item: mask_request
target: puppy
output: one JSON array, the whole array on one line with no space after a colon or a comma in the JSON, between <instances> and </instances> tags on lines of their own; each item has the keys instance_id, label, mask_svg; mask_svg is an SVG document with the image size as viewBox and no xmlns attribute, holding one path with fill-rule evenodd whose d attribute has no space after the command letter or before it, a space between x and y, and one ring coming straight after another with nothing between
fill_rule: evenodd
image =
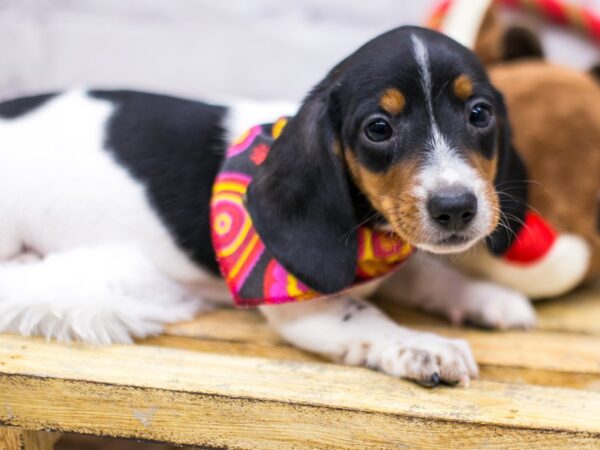
<instances>
[{"instance_id":1,"label":"puppy","mask_svg":"<svg viewBox=\"0 0 600 450\"><path fill-rule=\"evenodd\" d=\"M247 207L264 243L286 268L329 298L260 308L270 322L290 343L349 364L364 365L427 385L465 383L478 374L468 343L402 328L355 292L335 295L354 277L357 225L383 227L425 252L444 254L463 251L483 239L495 254L506 250L523 217L526 191L519 184L527 175L511 144L509 125L501 97L472 53L443 35L415 27L401 27L375 38L336 66L306 98L297 113L282 105L241 105L217 106L164 96L128 91L78 91L18 99L0 104L0 330L97 343L122 342L160 332L165 323L188 319L210 303L230 303L230 294L219 276L210 237L209 208L212 185L231 137L249 127L288 114L293 115L248 188ZM456 323L468 321L491 327L531 326L536 318L527 300L516 292L468 279L424 254L417 255L382 288L386 296L444 315ZM514 187L509 196L500 196L496 187L506 183Z\"/></svg>"}]
</instances>

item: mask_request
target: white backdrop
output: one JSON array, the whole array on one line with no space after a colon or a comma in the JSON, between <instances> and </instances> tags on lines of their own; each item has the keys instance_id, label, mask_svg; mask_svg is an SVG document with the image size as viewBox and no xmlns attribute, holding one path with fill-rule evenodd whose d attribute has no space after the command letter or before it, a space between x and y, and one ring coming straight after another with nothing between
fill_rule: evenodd
<instances>
[{"instance_id":1,"label":"white backdrop","mask_svg":"<svg viewBox=\"0 0 600 450\"><path fill-rule=\"evenodd\" d=\"M402 24L422 24L436 0L99 0L0 0L0 98L73 86L124 87L146 89L195 97L221 98L225 96L298 99L339 60L378 33ZM584 4L600 6L600 0L573 0Z\"/></svg>"},{"instance_id":2,"label":"white backdrop","mask_svg":"<svg viewBox=\"0 0 600 450\"><path fill-rule=\"evenodd\" d=\"M193 96L220 97L224 95L264 98L296 98L301 96L335 63L368 39L400 24L422 22L433 1L367 0L50 0L0 0L0 96L5 97L23 93L81 85L148 89Z\"/></svg>"}]
</instances>

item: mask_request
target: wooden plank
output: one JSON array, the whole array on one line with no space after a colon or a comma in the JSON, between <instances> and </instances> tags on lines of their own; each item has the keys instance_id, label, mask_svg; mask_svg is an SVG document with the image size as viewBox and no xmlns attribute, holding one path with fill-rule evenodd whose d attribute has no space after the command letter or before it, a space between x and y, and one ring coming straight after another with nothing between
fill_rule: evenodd
<instances>
[{"instance_id":1,"label":"wooden plank","mask_svg":"<svg viewBox=\"0 0 600 450\"><path fill-rule=\"evenodd\" d=\"M261 357L271 359L314 362L330 362L329 360L318 355L303 351L290 345L282 344L226 341L188 337L166 335L163 335L138 341L138 344L209 353L223 354L231 356L254 357Z\"/></svg>"},{"instance_id":2,"label":"wooden plank","mask_svg":"<svg viewBox=\"0 0 600 450\"><path fill-rule=\"evenodd\" d=\"M598 336L600 336L600 282L593 285L583 288L563 298L536 303L536 307L539 315L539 329L554 331L558 331L576 333L583 333Z\"/></svg>"},{"instance_id":3,"label":"wooden plank","mask_svg":"<svg viewBox=\"0 0 600 450\"><path fill-rule=\"evenodd\" d=\"M600 282L579 289L563 297L550 300L541 300L534 303L538 316L537 331L564 332L600 336ZM448 322L441 317L401 307L385 299L373 299L377 304L392 317L400 323L410 326L449 326Z\"/></svg>"},{"instance_id":4,"label":"wooden plank","mask_svg":"<svg viewBox=\"0 0 600 450\"><path fill-rule=\"evenodd\" d=\"M10 427L0 427L0 450L52 450L60 435L57 433L52 433L40 431L34 431L26 430Z\"/></svg>"},{"instance_id":5,"label":"wooden plank","mask_svg":"<svg viewBox=\"0 0 600 450\"><path fill-rule=\"evenodd\" d=\"M165 335L140 341L141 345L147 345L213 353L239 356L244 357L253 357L257 356L271 359L297 361L328 362L327 360L317 355L299 350L291 346L241 342L206 340L196 338ZM590 390L600 392L600 374L593 374L538 369L530 369L522 367L498 366L484 364L479 367L481 380L513 383L530 384Z\"/></svg>"},{"instance_id":6,"label":"wooden plank","mask_svg":"<svg viewBox=\"0 0 600 450\"><path fill-rule=\"evenodd\" d=\"M477 360L482 365L523 368L536 370L591 374L600 376L600 337L556 332L532 331L492 331L453 327L445 325L436 325L440 322L433 321L433 326L422 322L412 325L413 328L437 333L445 336L465 338L470 342ZM195 321L169 327L167 333L212 340L226 340L249 343L257 345L284 346L283 340L265 324L266 323L256 311L227 309L204 314L198 317ZM397 317L398 322L403 322L402 317Z\"/></svg>"},{"instance_id":7,"label":"wooden plank","mask_svg":"<svg viewBox=\"0 0 600 450\"><path fill-rule=\"evenodd\" d=\"M593 374L566 372L562 372L514 367L482 365L480 368L480 376L481 380L509 383L527 384L543 386L568 388L586 390L600 392L600 376Z\"/></svg>"},{"instance_id":8,"label":"wooden plank","mask_svg":"<svg viewBox=\"0 0 600 450\"><path fill-rule=\"evenodd\" d=\"M199 337L229 341L246 341L256 343L280 344L284 342L274 329L268 326L263 316L255 309L241 309L225 308L201 313L196 319L188 322L180 322L167 326L165 334L181 336Z\"/></svg>"},{"instance_id":9,"label":"wooden plank","mask_svg":"<svg viewBox=\"0 0 600 450\"><path fill-rule=\"evenodd\" d=\"M550 370L562 372L583 373L600 375L600 338L591 336L546 332L522 332L517 331L509 332L488 331L443 327L419 327L419 329L433 332L450 337L458 337L466 339L470 342L476 359L481 365L518 367L540 370Z\"/></svg>"},{"instance_id":10,"label":"wooden plank","mask_svg":"<svg viewBox=\"0 0 600 450\"><path fill-rule=\"evenodd\" d=\"M600 445L600 393L476 381L470 389L444 388L429 390L364 369L309 362L274 361L263 358L244 358L146 346L118 346L93 348L77 345L70 346L6 335L0 337L0 423L31 429L46 429L147 439L182 444L237 448L375 448L421 447L442 448L479 448L483 447L522 448L535 443L537 448L582 445Z\"/></svg>"},{"instance_id":11,"label":"wooden plank","mask_svg":"<svg viewBox=\"0 0 600 450\"><path fill-rule=\"evenodd\" d=\"M54 448L54 444L58 441L60 437L60 433L56 433L41 431L37 431L23 430L22 433L23 450L51 450Z\"/></svg>"},{"instance_id":12,"label":"wooden plank","mask_svg":"<svg viewBox=\"0 0 600 450\"><path fill-rule=\"evenodd\" d=\"M600 282L595 282L557 299L536 301L534 305L538 314L537 331L565 332L600 336ZM434 325L447 326L448 322L441 318L436 316L400 307L387 299L382 298L372 300L389 314L401 323L409 325L424 325L429 326Z\"/></svg>"},{"instance_id":13,"label":"wooden plank","mask_svg":"<svg viewBox=\"0 0 600 450\"><path fill-rule=\"evenodd\" d=\"M0 450L22 450L22 433L20 429L9 427L0 427Z\"/></svg>"}]
</instances>

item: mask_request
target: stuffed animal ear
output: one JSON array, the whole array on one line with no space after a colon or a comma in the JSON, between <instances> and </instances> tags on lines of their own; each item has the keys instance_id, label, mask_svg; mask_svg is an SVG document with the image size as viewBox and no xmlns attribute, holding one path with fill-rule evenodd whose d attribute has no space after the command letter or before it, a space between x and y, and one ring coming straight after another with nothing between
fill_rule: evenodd
<instances>
[{"instance_id":1,"label":"stuffed animal ear","mask_svg":"<svg viewBox=\"0 0 600 450\"><path fill-rule=\"evenodd\" d=\"M499 256L504 254L511 246L515 238L523 225L527 209L528 189L528 174L524 163L514 146L512 142L512 134L505 105L502 94L496 91L497 115L499 129L498 136L498 159L495 186L498 193L501 213L500 222L495 231L487 238L486 243L491 252Z\"/></svg>"},{"instance_id":2,"label":"stuffed animal ear","mask_svg":"<svg viewBox=\"0 0 600 450\"><path fill-rule=\"evenodd\" d=\"M357 223L352 204L350 191L343 165L335 151L339 126L336 122L327 85L322 83L308 96L296 116L291 119L273 145L267 158L259 168L248 189L246 205L257 231L268 249L283 266L309 287L325 294L337 292L349 286L355 277L358 246L356 231Z\"/></svg>"},{"instance_id":3,"label":"stuffed animal ear","mask_svg":"<svg viewBox=\"0 0 600 450\"><path fill-rule=\"evenodd\" d=\"M544 56L542 44L538 36L531 30L527 28L519 26L514 26L507 29L504 33L501 44L502 52L501 61L511 61L519 59L543 59Z\"/></svg>"}]
</instances>

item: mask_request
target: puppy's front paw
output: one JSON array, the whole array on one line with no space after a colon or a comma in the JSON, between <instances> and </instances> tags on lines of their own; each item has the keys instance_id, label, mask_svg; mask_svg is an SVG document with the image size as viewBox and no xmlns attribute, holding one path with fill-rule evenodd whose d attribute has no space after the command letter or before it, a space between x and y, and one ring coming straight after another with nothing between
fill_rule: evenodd
<instances>
[{"instance_id":1,"label":"puppy's front paw","mask_svg":"<svg viewBox=\"0 0 600 450\"><path fill-rule=\"evenodd\" d=\"M453 307L449 308L449 318L453 323L458 324L466 322L485 327L500 329L518 328L527 329L534 327L536 323L536 313L529 300L523 295L515 291L492 283L478 282L473 284L463 293L464 297Z\"/></svg>"},{"instance_id":2,"label":"puppy's front paw","mask_svg":"<svg viewBox=\"0 0 600 450\"><path fill-rule=\"evenodd\" d=\"M373 343L361 343L347 352L344 359L346 363L355 365L363 363L370 367L381 371L390 375L410 379L428 387L434 387L441 383L452 384L468 385L470 380L478 377L478 368L469 346L465 340L445 338L428 333L412 333L397 340L389 340Z\"/></svg>"}]
</instances>

